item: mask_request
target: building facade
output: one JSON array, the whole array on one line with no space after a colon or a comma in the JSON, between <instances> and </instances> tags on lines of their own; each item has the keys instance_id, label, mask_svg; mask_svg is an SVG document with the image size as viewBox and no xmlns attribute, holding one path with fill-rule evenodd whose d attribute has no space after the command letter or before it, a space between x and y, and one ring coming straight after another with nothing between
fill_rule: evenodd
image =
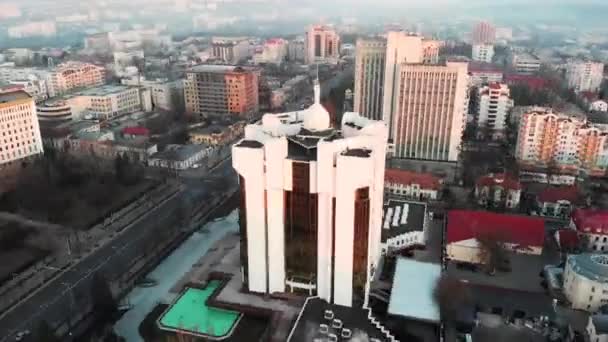
<instances>
[{"instance_id":1,"label":"building facade","mask_svg":"<svg viewBox=\"0 0 608 342\"><path fill-rule=\"evenodd\" d=\"M437 200L441 197L442 179L427 173L417 173L410 171L399 169L394 169L390 168L385 170L385 180L384 185L385 193L385 197L402 198L420 200Z\"/></svg>"},{"instance_id":2,"label":"building facade","mask_svg":"<svg viewBox=\"0 0 608 342\"><path fill-rule=\"evenodd\" d=\"M478 22L474 27L472 33L472 40L473 44L494 44L496 39L496 29L491 23L485 22Z\"/></svg>"},{"instance_id":3,"label":"building facade","mask_svg":"<svg viewBox=\"0 0 608 342\"><path fill-rule=\"evenodd\" d=\"M581 247L585 250L597 253L605 253L608 249L608 211L596 209L575 209L571 215L570 228L575 229L578 233L579 239L581 242Z\"/></svg>"},{"instance_id":4,"label":"building facade","mask_svg":"<svg viewBox=\"0 0 608 342\"><path fill-rule=\"evenodd\" d=\"M53 101L47 101L40 103L36 106L38 120L42 123L48 122L59 123L72 121L72 108L68 101L62 100L55 100Z\"/></svg>"},{"instance_id":5,"label":"building facade","mask_svg":"<svg viewBox=\"0 0 608 342\"><path fill-rule=\"evenodd\" d=\"M521 52L517 52L512 54L510 63L511 67L517 74L522 75L533 75L539 72L541 66L541 62L539 58L534 55L530 53Z\"/></svg>"},{"instance_id":6,"label":"building facade","mask_svg":"<svg viewBox=\"0 0 608 342\"><path fill-rule=\"evenodd\" d=\"M207 127L193 130L188 133L190 142L196 144L206 144L212 146L222 146L232 142L243 134L245 125L245 121L240 121L227 125L211 125Z\"/></svg>"},{"instance_id":7,"label":"building facade","mask_svg":"<svg viewBox=\"0 0 608 342\"><path fill-rule=\"evenodd\" d=\"M355 75L354 110L363 116L375 120L382 120L383 110L382 112L384 79L384 71L386 59L386 41L381 39L358 39L356 44Z\"/></svg>"},{"instance_id":8,"label":"building facade","mask_svg":"<svg viewBox=\"0 0 608 342\"><path fill-rule=\"evenodd\" d=\"M246 126L244 139L233 146L233 165L239 175L241 191L240 226L241 232L241 260L244 285L249 291L261 293L292 292L318 296L331 303L347 306L366 306L370 283L381 253L381 226L383 205L382 201L387 133L384 123L367 119L355 113L345 113L340 130L330 128L330 116L320 103L320 89L316 84L314 105L302 111L265 115L260 124Z\"/></svg>"},{"instance_id":9,"label":"building facade","mask_svg":"<svg viewBox=\"0 0 608 342\"><path fill-rule=\"evenodd\" d=\"M257 114L259 109L258 86L258 72L254 69L240 67L217 65L198 65L186 72L186 79L184 84L185 92L186 111L191 114L199 121L211 116L235 115L244 118L250 118Z\"/></svg>"},{"instance_id":10,"label":"building facade","mask_svg":"<svg viewBox=\"0 0 608 342\"><path fill-rule=\"evenodd\" d=\"M395 94L392 104L388 107L393 109L392 120L392 137L394 144L394 156L398 158L422 159L453 162L458 160L459 149L465 124L468 105L468 86L467 63L447 62L446 66L434 65L426 65L402 63L397 66L397 76L394 82Z\"/></svg>"},{"instance_id":11,"label":"building facade","mask_svg":"<svg viewBox=\"0 0 608 342\"><path fill-rule=\"evenodd\" d=\"M489 174L478 179L475 188L475 196L479 205L488 207L513 209L518 207L521 196L521 184L511 176L506 174Z\"/></svg>"},{"instance_id":12,"label":"building facade","mask_svg":"<svg viewBox=\"0 0 608 342\"><path fill-rule=\"evenodd\" d=\"M305 64L314 64L318 63L323 64L336 64L339 59L340 38L337 32L332 27L324 25L312 25L307 30L305 38Z\"/></svg>"},{"instance_id":13,"label":"building facade","mask_svg":"<svg viewBox=\"0 0 608 342\"><path fill-rule=\"evenodd\" d=\"M480 62L491 63L494 56L494 46L490 44L474 44L472 47L472 60Z\"/></svg>"},{"instance_id":14,"label":"building facade","mask_svg":"<svg viewBox=\"0 0 608 342\"><path fill-rule=\"evenodd\" d=\"M14 91L12 92L0 93L0 130L2 133L0 140L0 169L3 171L21 160L43 153L43 149L42 142L38 120L36 116L36 107L33 98L24 91Z\"/></svg>"},{"instance_id":15,"label":"building facade","mask_svg":"<svg viewBox=\"0 0 608 342\"><path fill-rule=\"evenodd\" d=\"M602 125L591 124L581 117L567 115L559 113L554 113L550 110L541 108L522 115L520 122L515 156L520 164L538 167L553 168L561 172L583 172L590 175L604 175L608 166L608 130Z\"/></svg>"},{"instance_id":16,"label":"building facade","mask_svg":"<svg viewBox=\"0 0 608 342\"><path fill-rule=\"evenodd\" d=\"M229 64L236 64L245 59L251 56L251 47L249 41L244 39L240 41L218 41L212 43L212 57L219 60Z\"/></svg>"},{"instance_id":17,"label":"building facade","mask_svg":"<svg viewBox=\"0 0 608 342\"><path fill-rule=\"evenodd\" d=\"M604 64L600 62L585 62L580 61L576 62L569 62L566 67L566 79L568 87L578 92L590 91L591 92L597 92L600 88L603 78Z\"/></svg>"},{"instance_id":18,"label":"building facade","mask_svg":"<svg viewBox=\"0 0 608 342\"><path fill-rule=\"evenodd\" d=\"M75 88L99 86L105 84L105 68L88 63L76 62L66 62L53 69L48 75L47 82L47 86L49 97L53 97L64 94Z\"/></svg>"},{"instance_id":19,"label":"building facade","mask_svg":"<svg viewBox=\"0 0 608 342\"><path fill-rule=\"evenodd\" d=\"M571 305L573 309L583 310L589 312L597 312L600 308L608 303L608 256L600 254L594 254L584 253L582 254L573 254L568 256L564 270L563 280L564 279L563 291Z\"/></svg>"},{"instance_id":20,"label":"building facade","mask_svg":"<svg viewBox=\"0 0 608 342\"><path fill-rule=\"evenodd\" d=\"M470 62L469 65L469 74L470 84L477 87L481 86L485 84L494 83L499 83L503 81L503 72L501 68L495 65L487 63L479 62Z\"/></svg>"},{"instance_id":21,"label":"building facade","mask_svg":"<svg viewBox=\"0 0 608 342\"><path fill-rule=\"evenodd\" d=\"M260 54L255 56L258 63L281 64L286 60L288 52L288 43L285 39L279 38L274 38L272 39L268 39L263 45L262 50Z\"/></svg>"},{"instance_id":22,"label":"building facade","mask_svg":"<svg viewBox=\"0 0 608 342\"><path fill-rule=\"evenodd\" d=\"M478 110L476 120L477 127L480 129L480 134L486 134L493 139L499 139L505 136L506 120L508 115L514 104L513 100L510 97L510 92L509 88L506 84L492 83L488 85L480 87L478 93Z\"/></svg>"}]
</instances>

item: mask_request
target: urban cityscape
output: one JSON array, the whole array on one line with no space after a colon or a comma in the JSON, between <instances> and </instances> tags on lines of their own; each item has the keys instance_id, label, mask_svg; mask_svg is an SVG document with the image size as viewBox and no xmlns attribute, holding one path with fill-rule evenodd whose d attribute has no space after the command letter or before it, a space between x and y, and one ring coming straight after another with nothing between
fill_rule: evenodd
<instances>
[{"instance_id":1,"label":"urban cityscape","mask_svg":"<svg viewBox=\"0 0 608 342\"><path fill-rule=\"evenodd\" d=\"M200 342L204 341L265 342L608 342L608 67L608 4L598 0L481 1L447 0L308 1L280 0L136 0L130 1L0 0L0 333L0 342Z\"/></svg>"}]
</instances>

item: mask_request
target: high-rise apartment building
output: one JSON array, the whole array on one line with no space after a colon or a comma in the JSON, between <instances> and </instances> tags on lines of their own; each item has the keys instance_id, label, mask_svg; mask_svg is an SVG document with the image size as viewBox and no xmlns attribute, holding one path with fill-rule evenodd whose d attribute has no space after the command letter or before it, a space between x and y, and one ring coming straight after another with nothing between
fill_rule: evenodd
<instances>
[{"instance_id":1,"label":"high-rise apartment building","mask_svg":"<svg viewBox=\"0 0 608 342\"><path fill-rule=\"evenodd\" d=\"M47 83L47 89L50 97L58 96L67 92L72 89L82 87L87 87L103 85L105 82L105 68L88 63L76 62L71 61L59 65L48 74Z\"/></svg>"},{"instance_id":2,"label":"high-rise apartment building","mask_svg":"<svg viewBox=\"0 0 608 342\"><path fill-rule=\"evenodd\" d=\"M446 66L402 63L397 65L397 72L395 80L395 95L393 100L392 127L395 157L433 160L442 161L457 161L463 132L466 122L466 109L468 105L468 86L467 63L459 62L447 62Z\"/></svg>"},{"instance_id":3,"label":"high-rise apartment building","mask_svg":"<svg viewBox=\"0 0 608 342\"><path fill-rule=\"evenodd\" d=\"M197 65L186 72L186 79L184 83L186 107L186 111L194 115L198 121L211 116L236 115L245 118L249 118L257 114L259 109L258 88L258 69L251 68L219 65Z\"/></svg>"},{"instance_id":4,"label":"high-rise apartment building","mask_svg":"<svg viewBox=\"0 0 608 342\"><path fill-rule=\"evenodd\" d=\"M474 27L472 33L472 44L494 44L496 39L496 29L491 23L485 22L478 22Z\"/></svg>"},{"instance_id":5,"label":"high-rise apartment building","mask_svg":"<svg viewBox=\"0 0 608 342\"><path fill-rule=\"evenodd\" d=\"M354 110L363 116L375 120L382 120L383 113L382 113L384 78L384 73L386 58L386 40L380 39L358 39L356 44L355 75Z\"/></svg>"},{"instance_id":6,"label":"high-rise apartment building","mask_svg":"<svg viewBox=\"0 0 608 342\"><path fill-rule=\"evenodd\" d=\"M515 157L522 166L541 167L555 167L561 170L574 171L582 171L591 175L604 175L608 166L608 130L605 125L590 124L585 118L551 112L551 109L540 108L525 114L521 117Z\"/></svg>"},{"instance_id":7,"label":"high-rise apartment building","mask_svg":"<svg viewBox=\"0 0 608 342\"><path fill-rule=\"evenodd\" d=\"M494 46L490 44L476 44L472 46L472 60L480 62L491 63L494 55Z\"/></svg>"},{"instance_id":8,"label":"high-rise apartment building","mask_svg":"<svg viewBox=\"0 0 608 342\"><path fill-rule=\"evenodd\" d=\"M603 78L604 64L600 62L591 62L578 61L574 62L569 62L566 67L566 79L569 88L573 89L576 91L588 91L595 92L599 90Z\"/></svg>"},{"instance_id":9,"label":"high-rise apartment building","mask_svg":"<svg viewBox=\"0 0 608 342\"><path fill-rule=\"evenodd\" d=\"M322 64L335 64L339 61L340 38L337 32L332 27L324 25L313 25L309 27L305 37L305 64L312 64L318 63Z\"/></svg>"},{"instance_id":10,"label":"high-rise apartment building","mask_svg":"<svg viewBox=\"0 0 608 342\"><path fill-rule=\"evenodd\" d=\"M240 221L241 237L241 257L244 285L249 291L261 293L288 292L319 296L331 303L347 306L366 306L370 284L381 253L382 204L387 132L384 122L370 120L355 113L344 113L340 130L330 128L330 116L320 103L320 90L316 84L314 105L302 111L265 115L261 123L247 126L244 139L233 146L233 165L239 175L241 192Z\"/></svg>"},{"instance_id":11,"label":"high-rise apartment building","mask_svg":"<svg viewBox=\"0 0 608 342\"><path fill-rule=\"evenodd\" d=\"M24 91L18 90L4 93L0 93L0 130L2 134L0 137L0 171L4 171L17 161L43 153L43 149L38 120L36 116L36 108L35 103L32 97Z\"/></svg>"},{"instance_id":12,"label":"high-rise apartment building","mask_svg":"<svg viewBox=\"0 0 608 342\"><path fill-rule=\"evenodd\" d=\"M477 127L488 129L486 133L490 134L492 138L499 138L503 136L506 128L506 122L507 116L513 105L513 101L510 97L510 92L509 88L506 84L496 83L491 83L480 88L478 94L478 110L476 119Z\"/></svg>"}]
</instances>

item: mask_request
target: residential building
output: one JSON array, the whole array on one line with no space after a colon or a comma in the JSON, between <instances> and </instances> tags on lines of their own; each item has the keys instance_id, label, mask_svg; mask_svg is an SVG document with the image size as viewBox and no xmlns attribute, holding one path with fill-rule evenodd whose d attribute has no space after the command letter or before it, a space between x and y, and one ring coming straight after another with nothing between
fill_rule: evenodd
<instances>
[{"instance_id":1,"label":"residential building","mask_svg":"<svg viewBox=\"0 0 608 342\"><path fill-rule=\"evenodd\" d=\"M510 175L502 173L503 174L489 174L480 178L476 181L475 196L479 205L497 208L503 208L513 209L519 206L521 195L521 184Z\"/></svg>"},{"instance_id":2,"label":"residential building","mask_svg":"<svg viewBox=\"0 0 608 342\"><path fill-rule=\"evenodd\" d=\"M602 100L598 100L591 102L589 105L589 111L608 112L608 104L606 101Z\"/></svg>"},{"instance_id":3,"label":"residential building","mask_svg":"<svg viewBox=\"0 0 608 342\"><path fill-rule=\"evenodd\" d=\"M571 212L573 209L579 198L579 192L577 186L557 186L555 187L547 187L540 192L537 197L537 205L539 209L539 214L545 216L563 218L570 217Z\"/></svg>"},{"instance_id":4,"label":"residential building","mask_svg":"<svg viewBox=\"0 0 608 342\"><path fill-rule=\"evenodd\" d=\"M468 110L468 87L467 64L458 62L447 62L446 66L402 63L397 65L394 86L395 91L393 101L384 101L384 114L390 113L395 158L407 158L454 162L458 160L459 150L466 121L466 114ZM393 89L385 84L385 95L387 89ZM428 86L420 86L424 82ZM390 78L386 74L384 79Z\"/></svg>"},{"instance_id":5,"label":"residential building","mask_svg":"<svg viewBox=\"0 0 608 342\"><path fill-rule=\"evenodd\" d=\"M289 41L288 48L288 58L290 62L303 62L305 59L305 50L306 52L304 39L296 39Z\"/></svg>"},{"instance_id":6,"label":"residential building","mask_svg":"<svg viewBox=\"0 0 608 342\"><path fill-rule=\"evenodd\" d=\"M437 200L441 197L442 181L440 178L428 173L418 173L401 169L388 168L385 172L385 180L384 184L385 198L393 197L394 198L405 198L419 200Z\"/></svg>"},{"instance_id":7,"label":"residential building","mask_svg":"<svg viewBox=\"0 0 608 342\"><path fill-rule=\"evenodd\" d=\"M184 170L192 167L199 163L211 153L212 148L205 145L193 144L195 145L168 145L163 151L152 154L148 160L148 165L150 166L170 169L175 170Z\"/></svg>"},{"instance_id":8,"label":"residential building","mask_svg":"<svg viewBox=\"0 0 608 342\"><path fill-rule=\"evenodd\" d=\"M602 313L598 314L590 315L588 321L586 328L587 335L588 337L588 341L595 342L608 342L608 315Z\"/></svg>"},{"instance_id":9,"label":"residential building","mask_svg":"<svg viewBox=\"0 0 608 342\"><path fill-rule=\"evenodd\" d=\"M503 81L503 70L499 66L492 64L480 62L471 62L468 67L470 84L473 86L479 87L479 86L490 83L499 83Z\"/></svg>"},{"instance_id":10,"label":"residential building","mask_svg":"<svg viewBox=\"0 0 608 342\"><path fill-rule=\"evenodd\" d=\"M543 219L534 217L502 214L485 211L453 210L448 212L447 219L446 248L446 258L452 261L478 264L487 262L484 258L483 246L479 243L479 239L493 239L501 243L508 250L520 254L534 255L541 256L545 239L545 223Z\"/></svg>"},{"instance_id":11,"label":"residential building","mask_svg":"<svg viewBox=\"0 0 608 342\"><path fill-rule=\"evenodd\" d=\"M32 21L30 22L26 22L22 24L17 25L8 27L8 36L11 38L18 38L41 37L54 37L57 32L56 26L54 21Z\"/></svg>"},{"instance_id":12,"label":"residential building","mask_svg":"<svg viewBox=\"0 0 608 342\"><path fill-rule=\"evenodd\" d=\"M136 77L129 79L122 79L121 83L125 85L142 87L150 90L152 105L155 109L170 111L175 109L176 102L182 102L183 106L183 90L184 84L183 80L169 81L167 79L147 80L143 77L139 80L137 75Z\"/></svg>"},{"instance_id":13,"label":"residential building","mask_svg":"<svg viewBox=\"0 0 608 342\"><path fill-rule=\"evenodd\" d=\"M86 36L84 39L84 46L86 50L97 53L108 54L112 49L112 47L109 32L102 32L104 33L99 33Z\"/></svg>"},{"instance_id":14,"label":"residential building","mask_svg":"<svg viewBox=\"0 0 608 342\"><path fill-rule=\"evenodd\" d=\"M71 93L63 97L71 104L72 110L72 115L80 117L84 114L92 115L94 117L101 120L107 120L120 115L136 112L142 109L142 105L139 88L111 85L106 85L98 87L85 89L77 92Z\"/></svg>"},{"instance_id":15,"label":"residential building","mask_svg":"<svg viewBox=\"0 0 608 342\"><path fill-rule=\"evenodd\" d=\"M382 39L358 39L356 43L355 74L354 110L363 116L375 120L382 120L383 112L382 108L383 100L384 74L386 55L386 41Z\"/></svg>"},{"instance_id":16,"label":"residential building","mask_svg":"<svg viewBox=\"0 0 608 342\"><path fill-rule=\"evenodd\" d=\"M568 87L578 92L588 91L593 92L597 92L600 88L603 78L604 64L600 62L578 61L571 61L566 66L566 73L565 75Z\"/></svg>"},{"instance_id":17,"label":"residential building","mask_svg":"<svg viewBox=\"0 0 608 342\"><path fill-rule=\"evenodd\" d=\"M329 112L320 104L320 86L316 83L313 106L300 111L264 115L260 123L246 126L244 139L233 146L232 160L239 177L241 196L240 218L242 267L244 286L248 291L260 293L291 292L320 297L330 303L350 307L367 306L370 283L381 255L382 193L388 131L384 123L367 119L356 113L344 113L340 130L331 128Z\"/></svg>"},{"instance_id":18,"label":"residential building","mask_svg":"<svg viewBox=\"0 0 608 342\"><path fill-rule=\"evenodd\" d=\"M33 98L23 90L0 93L0 130L3 134L0 138L0 171L4 174L5 170L21 160L43 153L43 149L42 142L38 120L36 116L36 107Z\"/></svg>"},{"instance_id":19,"label":"residential building","mask_svg":"<svg viewBox=\"0 0 608 342\"><path fill-rule=\"evenodd\" d=\"M478 110L476 118L476 123L479 130L477 134L488 135L485 138L489 137L493 139L502 139L505 135L507 117L514 104L513 100L511 99L509 87L505 84L497 83L491 83L487 85L480 87L478 91Z\"/></svg>"},{"instance_id":20,"label":"residential building","mask_svg":"<svg viewBox=\"0 0 608 342\"><path fill-rule=\"evenodd\" d=\"M219 60L229 64L236 64L246 59L251 56L251 46L248 40L244 39L239 41L231 41L215 40L215 38L211 46L212 50L212 57Z\"/></svg>"},{"instance_id":21,"label":"residential building","mask_svg":"<svg viewBox=\"0 0 608 342\"><path fill-rule=\"evenodd\" d=\"M494 55L494 46L490 44L474 44L472 47L472 59L475 61L487 63L491 63L493 59Z\"/></svg>"},{"instance_id":22,"label":"residential building","mask_svg":"<svg viewBox=\"0 0 608 342\"><path fill-rule=\"evenodd\" d=\"M306 33L305 40L305 64L337 64L339 57L340 37L333 27L324 25L310 25Z\"/></svg>"},{"instance_id":23,"label":"residential building","mask_svg":"<svg viewBox=\"0 0 608 342\"><path fill-rule=\"evenodd\" d=\"M229 125L217 124L213 124L203 128L194 129L188 133L190 142L196 144L205 144L211 146L223 146L232 142L243 135L246 121L238 121Z\"/></svg>"},{"instance_id":24,"label":"residential building","mask_svg":"<svg viewBox=\"0 0 608 342\"><path fill-rule=\"evenodd\" d=\"M583 243L582 248L592 252L601 253L608 251L608 211L596 209L579 209L581 208L573 210L571 217L570 228L574 229L578 232L580 240Z\"/></svg>"},{"instance_id":25,"label":"residential building","mask_svg":"<svg viewBox=\"0 0 608 342\"><path fill-rule=\"evenodd\" d=\"M220 65L197 65L186 72L186 79L184 84L186 107L187 112L193 114L195 119L199 121L211 116L222 116L231 115L246 118L251 118L258 114L259 107L258 88L258 74L257 69Z\"/></svg>"},{"instance_id":26,"label":"residential building","mask_svg":"<svg viewBox=\"0 0 608 342\"><path fill-rule=\"evenodd\" d=\"M474 27L472 33L472 40L473 44L494 44L496 39L496 29L491 23L485 22L478 22Z\"/></svg>"},{"instance_id":27,"label":"residential building","mask_svg":"<svg viewBox=\"0 0 608 342\"><path fill-rule=\"evenodd\" d=\"M550 168L554 172L582 172L592 175L604 175L608 166L608 129L602 125L589 123L584 117L554 113L549 109L540 109L521 115L515 157L521 165Z\"/></svg>"},{"instance_id":28,"label":"residential building","mask_svg":"<svg viewBox=\"0 0 608 342\"><path fill-rule=\"evenodd\" d=\"M563 276L563 291L570 304L573 309L591 312L597 312L600 308L608 303L608 256L601 254L596 254L584 253L582 254L572 254L568 255L565 266Z\"/></svg>"},{"instance_id":29,"label":"residential building","mask_svg":"<svg viewBox=\"0 0 608 342\"><path fill-rule=\"evenodd\" d=\"M539 58L534 55L530 53L522 52L514 52L512 56L510 63L511 67L517 74L524 75L531 75L536 74L540 70L541 62Z\"/></svg>"},{"instance_id":30,"label":"residential building","mask_svg":"<svg viewBox=\"0 0 608 342\"><path fill-rule=\"evenodd\" d=\"M280 64L286 60L288 52L288 44L287 40L280 38L269 39L264 42L261 53L253 57L257 63Z\"/></svg>"},{"instance_id":31,"label":"residential building","mask_svg":"<svg viewBox=\"0 0 608 342\"><path fill-rule=\"evenodd\" d=\"M99 86L105 84L105 70L103 67L87 63L77 62L67 62L59 65L50 72L46 80L49 98L64 94L75 88Z\"/></svg>"},{"instance_id":32,"label":"residential building","mask_svg":"<svg viewBox=\"0 0 608 342\"><path fill-rule=\"evenodd\" d=\"M427 214L427 204L420 202L414 202L390 199L384 206L381 238L383 254L398 252L398 251L414 247L425 247L428 235L427 231L429 218Z\"/></svg>"}]
</instances>

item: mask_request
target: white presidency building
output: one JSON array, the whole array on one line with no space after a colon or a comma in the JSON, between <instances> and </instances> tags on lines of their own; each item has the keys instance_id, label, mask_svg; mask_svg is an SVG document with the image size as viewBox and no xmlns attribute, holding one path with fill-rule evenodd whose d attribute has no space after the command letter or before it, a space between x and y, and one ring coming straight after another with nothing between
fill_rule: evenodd
<instances>
[{"instance_id":1,"label":"white presidency building","mask_svg":"<svg viewBox=\"0 0 608 342\"><path fill-rule=\"evenodd\" d=\"M383 122L370 120L355 113L344 113L340 129L331 128L329 114L320 103L320 88L315 84L315 103L305 110L278 114L266 114L259 123L247 126L244 139L233 146L233 165L239 175L241 191L240 225L242 270L245 287L252 292L262 293L291 292L309 296L315 295L331 303L347 306L366 306L370 282L381 253L381 235L383 204L383 187L388 129Z\"/></svg>"}]
</instances>

